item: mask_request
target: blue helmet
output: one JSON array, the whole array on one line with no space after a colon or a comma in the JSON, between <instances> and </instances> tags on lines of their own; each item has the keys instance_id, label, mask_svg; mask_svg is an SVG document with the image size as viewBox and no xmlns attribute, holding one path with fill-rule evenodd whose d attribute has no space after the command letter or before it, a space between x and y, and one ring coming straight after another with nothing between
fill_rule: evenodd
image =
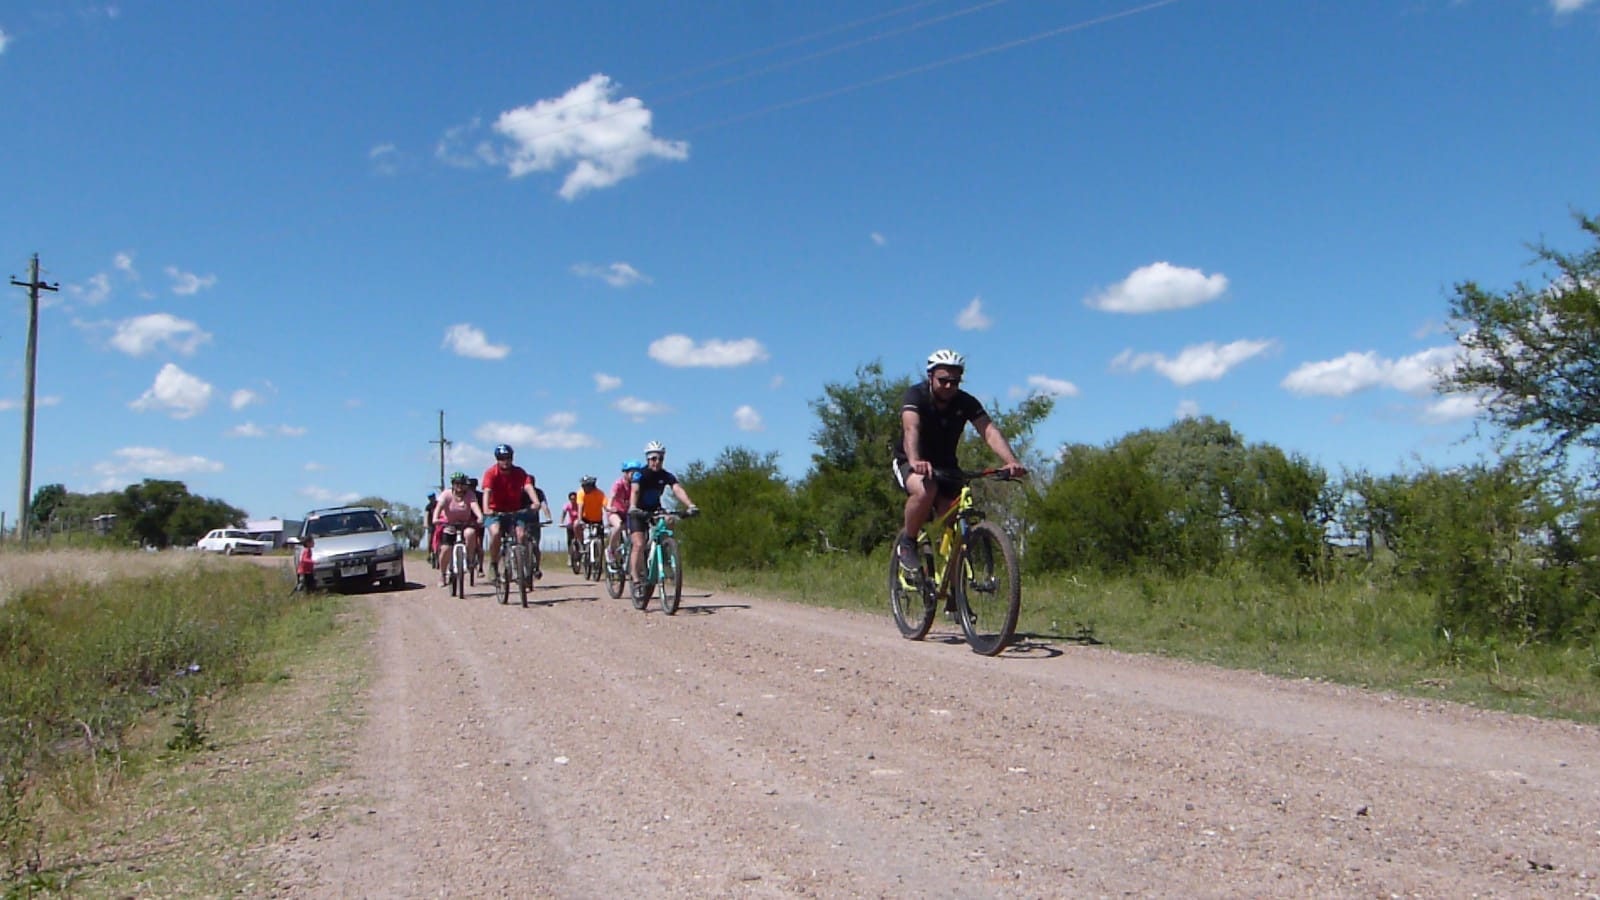
<instances>
[{"instance_id":1,"label":"blue helmet","mask_svg":"<svg viewBox=\"0 0 1600 900\"><path fill-rule=\"evenodd\" d=\"M644 464L639 459L631 459L623 462L621 469L624 472L636 471L645 468Z\"/></svg>"},{"instance_id":2,"label":"blue helmet","mask_svg":"<svg viewBox=\"0 0 1600 900\"><path fill-rule=\"evenodd\" d=\"M507 444L502 443L497 445L494 449L493 454L496 459L511 459L514 454L513 448Z\"/></svg>"}]
</instances>

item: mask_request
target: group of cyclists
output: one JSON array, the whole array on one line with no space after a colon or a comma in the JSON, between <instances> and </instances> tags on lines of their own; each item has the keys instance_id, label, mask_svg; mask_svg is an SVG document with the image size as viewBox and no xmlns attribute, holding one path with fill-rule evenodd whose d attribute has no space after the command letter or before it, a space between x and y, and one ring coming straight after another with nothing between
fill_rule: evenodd
<instances>
[{"instance_id":1,"label":"group of cyclists","mask_svg":"<svg viewBox=\"0 0 1600 900\"><path fill-rule=\"evenodd\" d=\"M514 529L517 541L532 542L536 579L541 577L539 539L542 525L552 524L549 502L533 476L515 463L513 447L503 443L494 448L495 463L477 480L458 470L450 477L450 490L441 495L430 495L424 518L430 525L430 549L437 561L441 587L448 582L449 549L457 540L466 542L469 560L480 566L483 556L480 540L487 529L489 574L499 583L501 536L505 529ZM656 440L644 446L644 460L632 459L621 463L621 474L608 493L599 490L596 476L584 475L578 490L569 493L561 518L569 552L577 552L585 525L606 527L609 531L606 557L608 566L615 570L618 549L623 531L630 533L635 584L643 578L644 545L651 512L661 509L663 495L669 490L691 515L698 510L675 475L665 468L666 447Z\"/></svg>"},{"instance_id":2,"label":"group of cyclists","mask_svg":"<svg viewBox=\"0 0 1600 900\"><path fill-rule=\"evenodd\" d=\"M894 549L896 558L907 572L917 571L920 565L912 536L917 534L935 511L941 512L953 502L960 485L950 481L949 471L957 469L957 446L968 423L1001 460L1008 477L1026 473L1003 434L976 397L961 388L966 358L952 349L937 349L926 359L926 380L911 385L903 396L900 414L901 438L894 446L893 476L906 494L903 538ZM427 520L433 524L433 544L444 583L447 553L439 552L443 538L467 540L470 558L482 560L478 539L487 521L490 566L499 579L500 534L504 528L515 528L519 540L532 539L537 575L539 527L552 522L547 502L535 479L515 463L512 447L502 443L494 449L495 461L479 482L458 471L451 477L451 490L428 507ZM569 553L580 544L584 525L604 524L608 530L606 565L614 567L623 530L630 535L635 584L642 580L650 512L660 509L663 495L670 490L691 513L697 511L681 483L665 466L666 447L654 440L644 447L644 458L625 460L609 494L599 491L595 475L583 476L578 490L570 493L560 521L567 532Z\"/></svg>"}]
</instances>

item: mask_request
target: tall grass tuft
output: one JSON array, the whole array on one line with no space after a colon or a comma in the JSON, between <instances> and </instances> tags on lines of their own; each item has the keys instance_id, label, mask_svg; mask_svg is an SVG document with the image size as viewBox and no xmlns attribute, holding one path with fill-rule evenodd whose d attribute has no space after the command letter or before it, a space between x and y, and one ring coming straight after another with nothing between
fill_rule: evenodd
<instances>
[{"instance_id":1,"label":"tall grass tuft","mask_svg":"<svg viewBox=\"0 0 1600 900\"><path fill-rule=\"evenodd\" d=\"M111 784L127 759L123 749L126 732L154 711L176 711L180 731L187 728L185 747L203 745L203 718L194 707L197 699L230 685L261 678L261 651L273 642L278 622L297 607L327 601L289 593L280 571L255 565L218 567L188 566L123 578L48 576L16 591L0 608L0 850L12 881L28 874L38 863L33 811L45 800L69 806L94 802Z\"/></svg>"}]
</instances>

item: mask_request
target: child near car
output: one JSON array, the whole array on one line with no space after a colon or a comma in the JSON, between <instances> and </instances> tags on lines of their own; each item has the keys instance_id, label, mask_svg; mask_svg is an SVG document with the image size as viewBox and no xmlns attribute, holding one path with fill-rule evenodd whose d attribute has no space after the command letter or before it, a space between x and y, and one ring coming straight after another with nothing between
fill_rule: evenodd
<instances>
[{"instance_id":1,"label":"child near car","mask_svg":"<svg viewBox=\"0 0 1600 900\"><path fill-rule=\"evenodd\" d=\"M312 548L314 543L314 537L306 535L302 541L302 545L297 557L296 572L297 578L296 591L310 591L314 589L314 569Z\"/></svg>"}]
</instances>

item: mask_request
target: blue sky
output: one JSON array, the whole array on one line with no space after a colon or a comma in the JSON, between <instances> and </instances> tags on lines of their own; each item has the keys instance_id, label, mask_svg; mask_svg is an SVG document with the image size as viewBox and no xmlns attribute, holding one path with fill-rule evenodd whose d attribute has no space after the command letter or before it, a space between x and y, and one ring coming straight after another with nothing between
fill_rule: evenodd
<instances>
[{"instance_id":1,"label":"blue sky","mask_svg":"<svg viewBox=\"0 0 1600 900\"><path fill-rule=\"evenodd\" d=\"M1059 395L1038 443L1102 443L1198 412L1329 467L1385 471L1473 458L1471 399L1433 396L1431 372L1453 356L1444 317L1452 284L1540 282L1527 243L1582 247L1572 211L1600 212L1600 0L1316 0L1270 3L1110 0L490 3L0 2L1 257L20 280L34 251L59 290L41 311L34 483L101 491L149 477L175 478L264 518L371 494L419 504L437 475L438 410L444 409L453 467L480 472L503 439L543 484L564 494L584 472L607 478L649 439L666 442L672 469L736 445L775 452L791 477L807 471L822 388L879 359L891 375L913 374L938 346L966 353L973 393L1007 407L1032 390ZM0 493L0 507L16 517L26 294L9 286L0 323Z\"/></svg>"}]
</instances>

